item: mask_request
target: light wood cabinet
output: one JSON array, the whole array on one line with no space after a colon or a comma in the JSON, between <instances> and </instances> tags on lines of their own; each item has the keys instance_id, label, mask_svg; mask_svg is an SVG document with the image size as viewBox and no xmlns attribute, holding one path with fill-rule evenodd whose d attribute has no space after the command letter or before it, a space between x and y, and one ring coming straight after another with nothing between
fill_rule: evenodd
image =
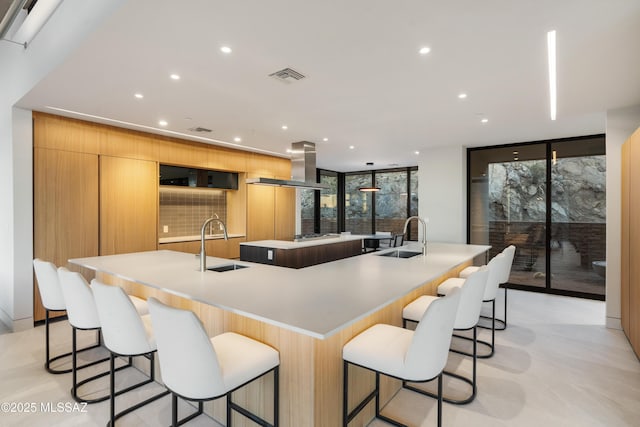
<instances>
[{"instance_id":1,"label":"light wood cabinet","mask_svg":"<svg viewBox=\"0 0 640 427\"><path fill-rule=\"evenodd\" d=\"M275 238L278 240L293 240L295 233L295 216L296 188L277 187L275 190L275 197L274 204L275 214L274 222Z\"/></svg>"},{"instance_id":2,"label":"light wood cabinet","mask_svg":"<svg viewBox=\"0 0 640 427\"><path fill-rule=\"evenodd\" d=\"M152 250L157 249L158 209L158 167L156 162L107 156L100 156L100 255L105 255Z\"/></svg>"},{"instance_id":3,"label":"light wood cabinet","mask_svg":"<svg viewBox=\"0 0 640 427\"><path fill-rule=\"evenodd\" d=\"M274 222L275 218L275 187L258 185L247 185L247 241L270 240L275 238Z\"/></svg>"},{"instance_id":4,"label":"light wood cabinet","mask_svg":"<svg viewBox=\"0 0 640 427\"><path fill-rule=\"evenodd\" d=\"M622 244L621 251L621 320L623 329L631 344L637 356L640 357L640 169L631 166L640 164L640 128L623 144L622 157L622 195L621 240Z\"/></svg>"},{"instance_id":5,"label":"light wood cabinet","mask_svg":"<svg viewBox=\"0 0 640 427\"><path fill-rule=\"evenodd\" d=\"M34 256L53 263L57 266L67 266L67 259L98 255L98 155L40 148L34 148ZM43 320L45 314L36 283L34 283L34 321ZM83 271L84 276L89 280L93 277L92 273ZM42 136L36 128L35 137Z\"/></svg>"}]
</instances>

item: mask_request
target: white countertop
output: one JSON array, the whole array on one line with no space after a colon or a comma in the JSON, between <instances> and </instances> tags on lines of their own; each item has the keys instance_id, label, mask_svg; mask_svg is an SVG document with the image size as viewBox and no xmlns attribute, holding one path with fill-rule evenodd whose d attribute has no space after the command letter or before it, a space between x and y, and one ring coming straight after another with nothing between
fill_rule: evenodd
<instances>
[{"instance_id":1,"label":"white countertop","mask_svg":"<svg viewBox=\"0 0 640 427\"><path fill-rule=\"evenodd\" d=\"M264 247L274 249L295 249L305 247L316 246L363 239L367 237L363 235L345 235L336 237L328 238L312 239L294 242L295 241L273 240L265 240L245 242L240 243L240 245L249 246Z\"/></svg>"},{"instance_id":2,"label":"white countertop","mask_svg":"<svg viewBox=\"0 0 640 427\"><path fill-rule=\"evenodd\" d=\"M165 243L188 242L189 241L201 241L201 235L193 235L191 236L185 236L169 237L159 238L158 240L160 244ZM210 234L205 236L205 240L223 239L225 235L221 234ZM232 234L228 233L228 238L239 238L246 236L243 234Z\"/></svg>"},{"instance_id":3,"label":"white countertop","mask_svg":"<svg viewBox=\"0 0 640 427\"><path fill-rule=\"evenodd\" d=\"M186 298L207 304L267 323L320 339L326 338L403 296L425 283L435 279L451 269L487 251L490 246L437 243L429 243L426 257L418 256L406 259L386 257L377 254L393 250L381 251L300 269L292 269L207 256L207 267L234 263L251 266L248 268L220 273L208 271L200 273L198 258L191 254L166 250L72 259L70 263L116 276ZM421 246L413 243L402 248L419 251Z\"/></svg>"}]
</instances>

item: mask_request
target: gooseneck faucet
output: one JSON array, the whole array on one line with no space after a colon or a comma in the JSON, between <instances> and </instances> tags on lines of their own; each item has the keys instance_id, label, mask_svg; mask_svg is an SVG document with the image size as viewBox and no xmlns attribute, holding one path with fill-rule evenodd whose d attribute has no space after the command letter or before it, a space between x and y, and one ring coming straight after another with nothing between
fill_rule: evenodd
<instances>
[{"instance_id":1,"label":"gooseneck faucet","mask_svg":"<svg viewBox=\"0 0 640 427\"><path fill-rule=\"evenodd\" d=\"M404 225L403 234L406 234L408 226L411 221L411 220L416 219L420 222L422 230L422 242L421 240L422 248L422 255L426 257L426 249L427 245L426 238L426 221L421 218L418 216L412 216L408 218L407 218Z\"/></svg>"},{"instance_id":2,"label":"gooseneck faucet","mask_svg":"<svg viewBox=\"0 0 640 427\"><path fill-rule=\"evenodd\" d=\"M221 225L223 230L224 238L226 240L228 240L228 236L226 226L224 222L218 218L212 217L205 220L202 226L201 231L201 237L200 260L200 271L203 272L207 271L206 262L205 235L205 231L208 224L214 221L218 221Z\"/></svg>"}]
</instances>

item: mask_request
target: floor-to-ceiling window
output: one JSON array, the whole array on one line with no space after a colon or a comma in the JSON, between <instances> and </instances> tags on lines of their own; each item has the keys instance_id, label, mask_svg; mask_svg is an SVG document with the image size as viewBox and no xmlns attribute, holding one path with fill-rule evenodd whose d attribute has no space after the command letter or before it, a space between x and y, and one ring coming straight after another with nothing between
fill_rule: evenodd
<instances>
[{"instance_id":1,"label":"floor-to-ceiling window","mask_svg":"<svg viewBox=\"0 0 640 427\"><path fill-rule=\"evenodd\" d=\"M604 135L524 144L468 149L468 196L468 239L470 243L490 244L493 256L510 244L516 245L517 250L510 280L512 285L555 293L598 298L604 298L605 240L605 190L605 154Z\"/></svg>"},{"instance_id":2,"label":"floor-to-ceiling window","mask_svg":"<svg viewBox=\"0 0 640 427\"><path fill-rule=\"evenodd\" d=\"M373 202L374 192L369 192L361 191L362 188L369 188L373 186L373 176L371 172L360 172L358 173L350 173L345 175L345 226L344 230L356 234L370 234L374 231L373 220L374 207Z\"/></svg>"},{"instance_id":3,"label":"floor-to-ceiling window","mask_svg":"<svg viewBox=\"0 0 640 427\"><path fill-rule=\"evenodd\" d=\"M342 173L324 170L318 170L318 180L329 187L319 191L309 190L301 190L301 235L336 233L349 230L352 234L369 234L379 231L386 231L396 234L402 233L405 220L408 216L417 215L418 205L418 167L396 169ZM417 223L413 222L406 237L417 237ZM375 192L360 191L366 187L377 187L381 190Z\"/></svg>"}]
</instances>

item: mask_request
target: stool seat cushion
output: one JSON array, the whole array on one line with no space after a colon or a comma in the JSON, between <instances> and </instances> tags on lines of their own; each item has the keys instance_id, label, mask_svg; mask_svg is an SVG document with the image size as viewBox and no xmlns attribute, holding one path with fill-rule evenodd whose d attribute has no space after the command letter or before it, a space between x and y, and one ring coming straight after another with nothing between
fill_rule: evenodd
<instances>
[{"instance_id":1,"label":"stool seat cushion","mask_svg":"<svg viewBox=\"0 0 640 427\"><path fill-rule=\"evenodd\" d=\"M480 266L469 266L462 270L459 274L459 278L463 278L465 279L473 273L479 270L480 268Z\"/></svg>"},{"instance_id":2,"label":"stool seat cushion","mask_svg":"<svg viewBox=\"0 0 640 427\"><path fill-rule=\"evenodd\" d=\"M391 325L383 324L376 324L355 337L343 347L343 359L354 364L364 366L388 375L402 378L405 374L405 357L411 344L415 332Z\"/></svg>"},{"instance_id":3,"label":"stool seat cushion","mask_svg":"<svg viewBox=\"0 0 640 427\"><path fill-rule=\"evenodd\" d=\"M464 283L466 279L458 278L449 278L440 284L437 289L437 294L446 296L450 293L453 288L457 288L461 287Z\"/></svg>"},{"instance_id":4,"label":"stool seat cushion","mask_svg":"<svg viewBox=\"0 0 640 427\"><path fill-rule=\"evenodd\" d=\"M278 351L268 345L242 335L231 332L227 332L214 337L210 340L218 359L224 385L224 393L228 392L265 373L279 365L279 355Z\"/></svg>"},{"instance_id":5,"label":"stool seat cushion","mask_svg":"<svg viewBox=\"0 0 640 427\"><path fill-rule=\"evenodd\" d=\"M415 322L419 322L430 304L434 301L440 297L434 296L428 296L424 295L426 296L421 296L403 308L402 318L408 320Z\"/></svg>"}]
</instances>

